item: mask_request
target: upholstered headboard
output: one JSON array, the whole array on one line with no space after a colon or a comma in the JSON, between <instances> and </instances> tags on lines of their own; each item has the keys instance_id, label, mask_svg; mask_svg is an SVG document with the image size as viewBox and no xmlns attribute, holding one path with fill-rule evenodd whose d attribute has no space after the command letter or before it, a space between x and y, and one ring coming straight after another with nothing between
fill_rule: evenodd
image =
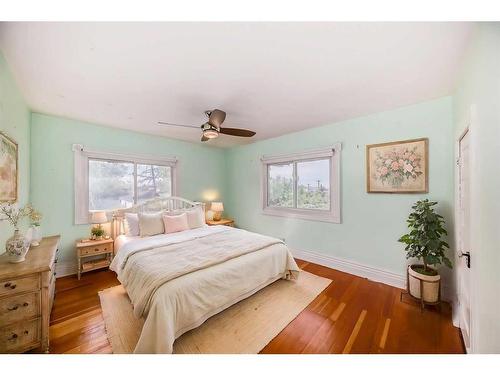
<instances>
[{"instance_id":1,"label":"upholstered headboard","mask_svg":"<svg viewBox=\"0 0 500 375\"><path fill-rule=\"evenodd\" d=\"M201 202L195 202L179 197L169 197L165 198L156 198L131 207L112 211L113 217L112 228L112 237L115 238L119 235L124 233L124 221L125 213L151 213L163 211L179 211L192 209L194 207L201 206L204 212L205 210L205 204Z\"/></svg>"}]
</instances>

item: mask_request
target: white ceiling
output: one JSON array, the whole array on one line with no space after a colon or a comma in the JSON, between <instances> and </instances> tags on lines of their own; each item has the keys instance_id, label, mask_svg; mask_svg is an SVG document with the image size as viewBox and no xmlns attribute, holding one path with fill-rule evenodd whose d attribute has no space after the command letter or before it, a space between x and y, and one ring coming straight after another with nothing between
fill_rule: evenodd
<instances>
[{"instance_id":1,"label":"white ceiling","mask_svg":"<svg viewBox=\"0 0 500 375\"><path fill-rule=\"evenodd\" d=\"M34 111L196 142L200 140L200 130L157 126L159 120L184 124L201 125L205 120L203 110L218 108L227 112L225 126L249 128L258 133L252 140L263 139L444 96L452 92L457 71L472 25L464 23L2 23L0 27L0 47L30 107ZM226 147L251 141L234 137L222 136L210 145Z\"/></svg>"}]
</instances>

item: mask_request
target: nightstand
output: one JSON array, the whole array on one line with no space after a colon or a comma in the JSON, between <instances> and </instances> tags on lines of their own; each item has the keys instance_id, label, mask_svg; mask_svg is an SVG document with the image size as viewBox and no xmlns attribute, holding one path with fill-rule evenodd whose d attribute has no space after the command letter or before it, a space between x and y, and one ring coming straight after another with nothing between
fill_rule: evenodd
<instances>
[{"instance_id":1,"label":"nightstand","mask_svg":"<svg viewBox=\"0 0 500 375\"><path fill-rule=\"evenodd\" d=\"M233 227L235 226L234 221L233 219L223 218L222 219L217 221L211 220L206 220L206 223L210 226L219 225L223 225Z\"/></svg>"},{"instance_id":2,"label":"nightstand","mask_svg":"<svg viewBox=\"0 0 500 375\"><path fill-rule=\"evenodd\" d=\"M80 241L77 241L76 248L78 263L78 281L81 277L81 273L108 267L113 259L114 253L114 243L113 239L106 239L104 240L89 240L84 242Z\"/></svg>"}]
</instances>

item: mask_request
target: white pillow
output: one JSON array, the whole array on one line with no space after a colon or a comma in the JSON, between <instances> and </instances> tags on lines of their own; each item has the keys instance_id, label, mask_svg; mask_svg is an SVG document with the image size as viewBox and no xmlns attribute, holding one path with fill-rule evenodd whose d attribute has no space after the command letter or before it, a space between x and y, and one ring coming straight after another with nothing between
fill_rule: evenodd
<instances>
[{"instance_id":1,"label":"white pillow","mask_svg":"<svg viewBox=\"0 0 500 375\"><path fill-rule=\"evenodd\" d=\"M205 224L205 216L202 207L197 207L191 210L187 211L186 211L188 223L190 229L193 229L201 227Z\"/></svg>"},{"instance_id":2,"label":"white pillow","mask_svg":"<svg viewBox=\"0 0 500 375\"><path fill-rule=\"evenodd\" d=\"M172 233L184 231L190 229L188 223L187 214L185 213L181 213L183 214L173 216L165 215L163 217L164 225L165 229L165 233Z\"/></svg>"},{"instance_id":3,"label":"white pillow","mask_svg":"<svg viewBox=\"0 0 500 375\"><path fill-rule=\"evenodd\" d=\"M125 234L128 236L139 236L140 232L139 227L139 221L138 214L134 213L125 213Z\"/></svg>"},{"instance_id":4,"label":"white pillow","mask_svg":"<svg viewBox=\"0 0 500 375\"><path fill-rule=\"evenodd\" d=\"M144 214L142 213L138 214L140 235L142 237L147 236L151 236L164 233L164 225L162 216L161 212L153 214Z\"/></svg>"}]
</instances>

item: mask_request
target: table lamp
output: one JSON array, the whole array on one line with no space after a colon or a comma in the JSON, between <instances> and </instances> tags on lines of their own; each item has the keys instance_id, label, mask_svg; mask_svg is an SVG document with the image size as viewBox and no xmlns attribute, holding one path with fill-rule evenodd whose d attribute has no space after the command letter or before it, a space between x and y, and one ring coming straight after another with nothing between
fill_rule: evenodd
<instances>
[{"instance_id":1,"label":"table lamp","mask_svg":"<svg viewBox=\"0 0 500 375\"><path fill-rule=\"evenodd\" d=\"M211 205L211 211L213 211L213 220L216 221L220 221L221 219L221 215L224 210L223 203L221 202L212 202Z\"/></svg>"}]
</instances>

